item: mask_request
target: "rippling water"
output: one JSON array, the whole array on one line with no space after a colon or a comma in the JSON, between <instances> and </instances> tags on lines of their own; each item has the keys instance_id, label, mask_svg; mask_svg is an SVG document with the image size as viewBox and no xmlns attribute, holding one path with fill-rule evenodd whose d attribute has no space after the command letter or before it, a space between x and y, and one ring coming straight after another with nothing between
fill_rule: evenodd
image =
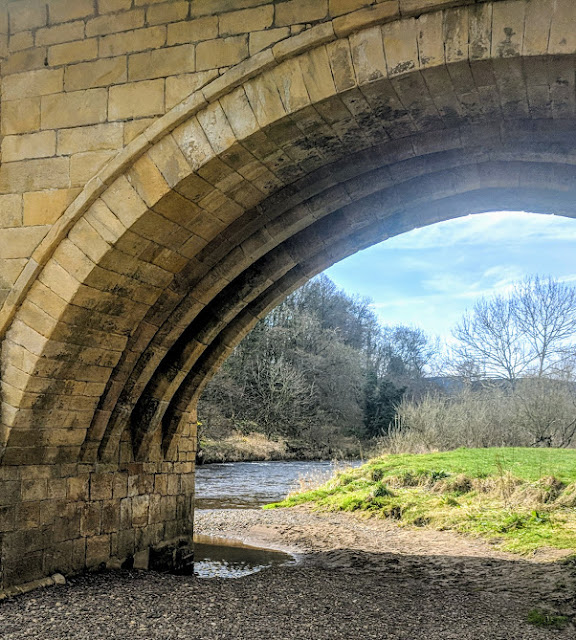
<instances>
[{"instance_id":1,"label":"rippling water","mask_svg":"<svg viewBox=\"0 0 576 640\"><path fill-rule=\"evenodd\" d=\"M360 461L338 463L305 461L301 462L287 461L272 462L247 462L211 464L197 467L195 509L239 509L254 508L283 499L286 495L300 486L303 481L317 484L328 479L336 470L359 465ZM236 540L195 535L194 574L201 578L239 578L272 566L292 564L295 558L289 554L245 545Z\"/></svg>"},{"instance_id":2,"label":"rippling water","mask_svg":"<svg viewBox=\"0 0 576 640\"><path fill-rule=\"evenodd\" d=\"M207 509L252 508L283 499L287 494L299 487L301 479L319 481L327 480L337 469L342 469L348 466L358 466L361 462L297 461L275 461L271 462L243 462L210 464L197 467L196 484L196 509Z\"/></svg>"}]
</instances>

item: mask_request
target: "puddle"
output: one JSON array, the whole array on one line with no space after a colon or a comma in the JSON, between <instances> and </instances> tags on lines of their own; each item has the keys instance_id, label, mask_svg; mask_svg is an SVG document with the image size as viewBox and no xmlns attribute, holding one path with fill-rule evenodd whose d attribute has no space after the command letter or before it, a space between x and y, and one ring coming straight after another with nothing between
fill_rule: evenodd
<instances>
[{"instance_id":1,"label":"puddle","mask_svg":"<svg viewBox=\"0 0 576 640\"><path fill-rule=\"evenodd\" d=\"M195 535L194 540L194 575L200 578L238 578L249 575L273 566L285 566L296 563L295 557L290 554L283 552L246 545L236 540L202 535Z\"/></svg>"}]
</instances>

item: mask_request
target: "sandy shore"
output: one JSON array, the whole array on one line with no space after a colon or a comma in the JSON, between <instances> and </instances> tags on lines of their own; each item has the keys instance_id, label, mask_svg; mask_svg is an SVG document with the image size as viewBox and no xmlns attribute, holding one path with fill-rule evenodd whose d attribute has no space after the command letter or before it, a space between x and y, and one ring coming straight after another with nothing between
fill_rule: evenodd
<instances>
[{"instance_id":1,"label":"sandy shore","mask_svg":"<svg viewBox=\"0 0 576 640\"><path fill-rule=\"evenodd\" d=\"M529 640L543 639L574 640L574 626L559 630L540 629L525 622L531 608L547 608L573 616L576 603L575 570L544 555L528 559L501 553L488 544L446 532L401 529L387 522L357 519L346 514L315 514L305 510L270 511L234 510L197 512L196 523L199 533L225 536L301 553L300 565L272 569L235 580L193 578L142 572L109 572L73 578L65 585L31 593L0 603L0 637L4 640L25 639L134 639L141 640L211 639L388 640Z\"/></svg>"}]
</instances>

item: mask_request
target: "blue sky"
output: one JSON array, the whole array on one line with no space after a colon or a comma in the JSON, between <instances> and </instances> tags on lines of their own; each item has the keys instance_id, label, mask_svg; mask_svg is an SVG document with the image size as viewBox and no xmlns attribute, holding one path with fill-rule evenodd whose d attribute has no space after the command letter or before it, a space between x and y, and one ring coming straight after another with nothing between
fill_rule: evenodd
<instances>
[{"instance_id":1,"label":"blue sky","mask_svg":"<svg viewBox=\"0 0 576 640\"><path fill-rule=\"evenodd\" d=\"M325 272L340 288L372 299L374 309L384 324L405 324L419 326L429 332L447 339L451 329L467 308L471 308L478 297L507 291L512 283L530 275L549 275L566 282L576 282L576 220L557 216L514 212L496 212L469 216L417 229L388 240L356 254L331 267Z\"/></svg>"}]
</instances>

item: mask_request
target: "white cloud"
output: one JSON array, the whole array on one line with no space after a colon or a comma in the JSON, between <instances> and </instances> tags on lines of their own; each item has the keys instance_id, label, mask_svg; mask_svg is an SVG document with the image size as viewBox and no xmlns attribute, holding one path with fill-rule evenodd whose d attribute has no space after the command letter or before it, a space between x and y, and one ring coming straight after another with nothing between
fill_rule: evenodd
<instances>
[{"instance_id":1,"label":"white cloud","mask_svg":"<svg viewBox=\"0 0 576 640\"><path fill-rule=\"evenodd\" d=\"M534 239L540 241L576 241L576 220L547 214L547 215L522 212L494 212L470 215L424 227L397 236L386 241L382 247L388 250L399 249L418 250L459 245L485 244L487 241L493 243L524 243Z\"/></svg>"}]
</instances>

